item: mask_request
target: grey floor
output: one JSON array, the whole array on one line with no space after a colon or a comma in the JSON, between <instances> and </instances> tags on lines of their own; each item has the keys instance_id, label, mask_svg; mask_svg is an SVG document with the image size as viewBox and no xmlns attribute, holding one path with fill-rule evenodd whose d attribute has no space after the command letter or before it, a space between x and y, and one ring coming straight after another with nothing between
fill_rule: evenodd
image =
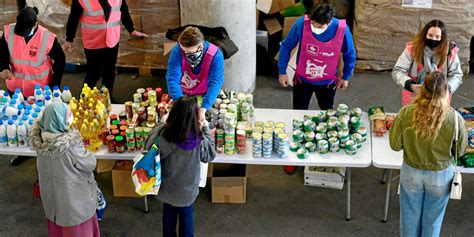
<instances>
[{"instance_id":1,"label":"grey floor","mask_svg":"<svg viewBox=\"0 0 474 237\"><path fill-rule=\"evenodd\" d=\"M381 223L385 189L380 182L382 170L372 167L361 169L353 169L352 202L352 220L348 222L344 219L346 203L346 190L335 190L303 186L303 171L299 170L296 174L289 176L282 171L282 167L264 166L259 174L248 179L247 204L211 204L209 188L202 191L196 202L195 229L196 236L397 236L399 227L399 206L396 191L398 181L393 182L388 223ZM47 227L40 199L32 198L32 189L36 174L35 159L30 159L19 167L9 167L9 157L0 155L0 214L0 236L47 236ZM146 214L142 211L143 205L142 199L126 198L114 198L112 193L111 172L95 175L109 203L104 219L100 224L102 236L161 236L161 203L150 198L150 213ZM351 106L359 106L365 110L374 105L384 105L387 112L397 112L401 106L400 89L391 81L389 73L357 73L351 81L350 88L337 94L336 103L346 103ZM462 201L451 201L448 206L442 231L442 236L474 236L474 207L473 203L474 175L463 175L464 192ZM254 100L257 108L291 108L291 90L281 88L276 79L258 76ZM115 100L120 101L130 100L133 93L133 88L164 85L163 73L153 77L139 77L135 79L132 73L118 75L115 86ZM452 103L454 107L474 105L474 76L470 76L456 93ZM71 85L73 91L77 96L84 74L66 74L62 85ZM314 97L310 108L318 109ZM5 86L0 81L0 88Z\"/></svg>"}]
</instances>

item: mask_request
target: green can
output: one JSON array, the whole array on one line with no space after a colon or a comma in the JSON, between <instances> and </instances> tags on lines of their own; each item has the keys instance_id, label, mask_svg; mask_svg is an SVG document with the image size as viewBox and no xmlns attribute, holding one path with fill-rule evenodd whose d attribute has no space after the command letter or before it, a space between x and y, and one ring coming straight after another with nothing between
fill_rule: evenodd
<instances>
[{"instance_id":1,"label":"green can","mask_svg":"<svg viewBox=\"0 0 474 237\"><path fill-rule=\"evenodd\" d=\"M302 159L306 159L308 156L308 151L306 149L302 148L301 148L297 150L297 158Z\"/></svg>"},{"instance_id":2,"label":"green can","mask_svg":"<svg viewBox=\"0 0 474 237\"><path fill-rule=\"evenodd\" d=\"M319 143L318 144L317 148L319 153L322 154L327 154L329 151L329 144L327 140L321 140L317 142Z\"/></svg>"},{"instance_id":3,"label":"green can","mask_svg":"<svg viewBox=\"0 0 474 237\"><path fill-rule=\"evenodd\" d=\"M127 128L126 131L126 138L128 139L133 138L134 140L135 136L135 132L133 128Z\"/></svg>"},{"instance_id":4,"label":"green can","mask_svg":"<svg viewBox=\"0 0 474 237\"><path fill-rule=\"evenodd\" d=\"M339 129L338 136L341 139L348 139L350 135L350 133L348 129L341 129L340 131Z\"/></svg>"},{"instance_id":5,"label":"green can","mask_svg":"<svg viewBox=\"0 0 474 237\"><path fill-rule=\"evenodd\" d=\"M339 116L344 115L348 115L349 113L349 107L345 104L339 104L337 108L337 113Z\"/></svg>"},{"instance_id":6,"label":"green can","mask_svg":"<svg viewBox=\"0 0 474 237\"><path fill-rule=\"evenodd\" d=\"M340 141L336 138L332 137L334 138L329 138L329 147L332 148L340 148Z\"/></svg>"},{"instance_id":7,"label":"green can","mask_svg":"<svg viewBox=\"0 0 474 237\"><path fill-rule=\"evenodd\" d=\"M327 131L327 130L324 126L318 125L316 128L316 133L326 133Z\"/></svg>"},{"instance_id":8,"label":"green can","mask_svg":"<svg viewBox=\"0 0 474 237\"><path fill-rule=\"evenodd\" d=\"M357 152L357 146L356 142L352 140L348 140L345 144L345 153L348 155L355 155Z\"/></svg>"},{"instance_id":9,"label":"green can","mask_svg":"<svg viewBox=\"0 0 474 237\"><path fill-rule=\"evenodd\" d=\"M296 152L301 148L301 144L297 142L291 142L290 145L290 149L292 152Z\"/></svg>"},{"instance_id":10,"label":"green can","mask_svg":"<svg viewBox=\"0 0 474 237\"><path fill-rule=\"evenodd\" d=\"M330 131L327 133L327 137L330 138L337 138L338 136L338 132L336 131Z\"/></svg>"},{"instance_id":11,"label":"green can","mask_svg":"<svg viewBox=\"0 0 474 237\"><path fill-rule=\"evenodd\" d=\"M312 120L316 123L319 123L324 122L326 117L326 113L323 111L316 111L313 117L312 116Z\"/></svg>"},{"instance_id":12,"label":"green can","mask_svg":"<svg viewBox=\"0 0 474 237\"><path fill-rule=\"evenodd\" d=\"M303 129L303 125L304 121L303 120L299 118L295 118L294 120L293 118L293 130L301 130Z\"/></svg>"},{"instance_id":13,"label":"green can","mask_svg":"<svg viewBox=\"0 0 474 237\"><path fill-rule=\"evenodd\" d=\"M144 139L146 140L147 139L149 135L152 130L152 128L147 127L145 128L144 129Z\"/></svg>"},{"instance_id":14,"label":"green can","mask_svg":"<svg viewBox=\"0 0 474 237\"><path fill-rule=\"evenodd\" d=\"M352 140L357 144L357 148L361 148L362 146L363 140L362 136L358 133L355 133L351 135L351 140Z\"/></svg>"},{"instance_id":15,"label":"green can","mask_svg":"<svg viewBox=\"0 0 474 237\"><path fill-rule=\"evenodd\" d=\"M352 109L351 112L351 116L355 117L359 117L359 119L362 115L362 109L358 107L356 107Z\"/></svg>"},{"instance_id":16,"label":"green can","mask_svg":"<svg viewBox=\"0 0 474 237\"><path fill-rule=\"evenodd\" d=\"M367 139L367 129L364 127L359 127L359 130L358 128L357 133L361 134L362 138L363 138L363 142L365 142Z\"/></svg>"},{"instance_id":17,"label":"green can","mask_svg":"<svg viewBox=\"0 0 474 237\"><path fill-rule=\"evenodd\" d=\"M301 130L297 130L293 132L293 141L298 142L302 142L304 139L304 134Z\"/></svg>"},{"instance_id":18,"label":"green can","mask_svg":"<svg viewBox=\"0 0 474 237\"><path fill-rule=\"evenodd\" d=\"M309 142L305 143L305 149L309 152L315 152L316 148L316 144L312 142Z\"/></svg>"},{"instance_id":19,"label":"green can","mask_svg":"<svg viewBox=\"0 0 474 237\"><path fill-rule=\"evenodd\" d=\"M335 117L337 115L337 111L333 109L329 109L328 111L327 109L327 117Z\"/></svg>"},{"instance_id":20,"label":"green can","mask_svg":"<svg viewBox=\"0 0 474 237\"><path fill-rule=\"evenodd\" d=\"M136 127L135 130L135 137L139 137L143 138L144 136L144 131L143 127Z\"/></svg>"},{"instance_id":21,"label":"green can","mask_svg":"<svg viewBox=\"0 0 474 237\"><path fill-rule=\"evenodd\" d=\"M306 142L310 142L314 141L315 137L315 133L312 131L308 131L310 132L305 132L304 135L304 139Z\"/></svg>"},{"instance_id":22,"label":"green can","mask_svg":"<svg viewBox=\"0 0 474 237\"><path fill-rule=\"evenodd\" d=\"M304 122L304 126L303 127L305 132L311 131L315 131L314 130L316 126L315 122L314 122L311 120L307 120Z\"/></svg>"},{"instance_id":23,"label":"green can","mask_svg":"<svg viewBox=\"0 0 474 237\"><path fill-rule=\"evenodd\" d=\"M350 123L352 131L357 131L361 126L360 117L353 117L350 119Z\"/></svg>"},{"instance_id":24,"label":"green can","mask_svg":"<svg viewBox=\"0 0 474 237\"><path fill-rule=\"evenodd\" d=\"M325 140L327 137L325 133L318 133L315 135L315 139L316 141Z\"/></svg>"}]
</instances>

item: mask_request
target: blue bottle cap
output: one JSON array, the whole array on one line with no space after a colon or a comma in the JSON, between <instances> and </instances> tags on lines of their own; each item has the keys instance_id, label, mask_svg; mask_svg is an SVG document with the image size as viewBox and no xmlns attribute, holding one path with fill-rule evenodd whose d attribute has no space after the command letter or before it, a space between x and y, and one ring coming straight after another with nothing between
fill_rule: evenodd
<instances>
[{"instance_id":1,"label":"blue bottle cap","mask_svg":"<svg viewBox=\"0 0 474 237\"><path fill-rule=\"evenodd\" d=\"M32 110L32 105L27 105L26 108L28 110Z\"/></svg>"},{"instance_id":2,"label":"blue bottle cap","mask_svg":"<svg viewBox=\"0 0 474 237\"><path fill-rule=\"evenodd\" d=\"M52 92L51 94L51 91L47 91L46 90L45 95L49 96L47 95L51 96Z\"/></svg>"},{"instance_id":3,"label":"blue bottle cap","mask_svg":"<svg viewBox=\"0 0 474 237\"><path fill-rule=\"evenodd\" d=\"M35 89L41 89L40 85L38 84L36 84L35 87Z\"/></svg>"},{"instance_id":4,"label":"blue bottle cap","mask_svg":"<svg viewBox=\"0 0 474 237\"><path fill-rule=\"evenodd\" d=\"M21 93L21 89L20 88L16 88L15 91L15 93Z\"/></svg>"},{"instance_id":5,"label":"blue bottle cap","mask_svg":"<svg viewBox=\"0 0 474 237\"><path fill-rule=\"evenodd\" d=\"M25 110L24 115L28 115L27 116L31 114L30 110Z\"/></svg>"},{"instance_id":6,"label":"blue bottle cap","mask_svg":"<svg viewBox=\"0 0 474 237\"><path fill-rule=\"evenodd\" d=\"M54 87L53 85L53 90L58 90L59 88L59 86L55 85Z\"/></svg>"},{"instance_id":7,"label":"blue bottle cap","mask_svg":"<svg viewBox=\"0 0 474 237\"><path fill-rule=\"evenodd\" d=\"M45 97L45 100L51 100L51 97L49 95Z\"/></svg>"},{"instance_id":8,"label":"blue bottle cap","mask_svg":"<svg viewBox=\"0 0 474 237\"><path fill-rule=\"evenodd\" d=\"M45 87L44 85L44 90L50 90L50 88L47 84Z\"/></svg>"},{"instance_id":9,"label":"blue bottle cap","mask_svg":"<svg viewBox=\"0 0 474 237\"><path fill-rule=\"evenodd\" d=\"M12 105L16 104L16 100L14 99L13 98L10 102L11 106Z\"/></svg>"},{"instance_id":10,"label":"blue bottle cap","mask_svg":"<svg viewBox=\"0 0 474 237\"><path fill-rule=\"evenodd\" d=\"M22 120L27 121L28 120L28 116L24 115L23 117L22 115Z\"/></svg>"},{"instance_id":11,"label":"blue bottle cap","mask_svg":"<svg viewBox=\"0 0 474 237\"><path fill-rule=\"evenodd\" d=\"M39 90L37 90L35 94L37 95L41 95L43 93Z\"/></svg>"},{"instance_id":12,"label":"blue bottle cap","mask_svg":"<svg viewBox=\"0 0 474 237\"><path fill-rule=\"evenodd\" d=\"M14 121L13 120L9 120L8 123L8 125L13 125L14 123Z\"/></svg>"},{"instance_id":13,"label":"blue bottle cap","mask_svg":"<svg viewBox=\"0 0 474 237\"><path fill-rule=\"evenodd\" d=\"M23 121L19 121L19 126L22 126L24 124Z\"/></svg>"},{"instance_id":14,"label":"blue bottle cap","mask_svg":"<svg viewBox=\"0 0 474 237\"><path fill-rule=\"evenodd\" d=\"M41 108L36 108L35 111L35 113L40 113L41 112Z\"/></svg>"},{"instance_id":15,"label":"blue bottle cap","mask_svg":"<svg viewBox=\"0 0 474 237\"><path fill-rule=\"evenodd\" d=\"M13 115L12 118L14 121L18 120L18 115Z\"/></svg>"},{"instance_id":16,"label":"blue bottle cap","mask_svg":"<svg viewBox=\"0 0 474 237\"><path fill-rule=\"evenodd\" d=\"M54 93L54 97L59 97L60 96L59 93Z\"/></svg>"},{"instance_id":17,"label":"blue bottle cap","mask_svg":"<svg viewBox=\"0 0 474 237\"><path fill-rule=\"evenodd\" d=\"M69 86L64 86L63 89L65 90L69 90Z\"/></svg>"},{"instance_id":18,"label":"blue bottle cap","mask_svg":"<svg viewBox=\"0 0 474 237\"><path fill-rule=\"evenodd\" d=\"M33 125L34 123L34 121L32 120L30 120L28 121L29 125Z\"/></svg>"},{"instance_id":19,"label":"blue bottle cap","mask_svg":"<svg viewBox=\"0 0 474 237\"><path fill-rule=\"evenodd\" d=\"M32 114L32 117L35 118L39 117L38 112L37 114L36 112Z\"/></svg>"},{"instance_id":20,"label":"blue bottle cap","mask_svg":"<svg viewBox=\"0 0 474 237\"><path fill-rule=\"evenodd\" d=\"M19 110L23 110L24 109L24 105L22 104L21 103L18 107Z\"/></svg>"},{"instance_id":21,"label":"blue bottle cap","mask_svg":"<svg viewBox=\"0 0 474 237\"><path fill-rule=\"evenodd\" d=\"M43 101L39 101L38 103L37 101L37 105L40 107L44 106L44 105Z\"/></svg>"}]
</instances>

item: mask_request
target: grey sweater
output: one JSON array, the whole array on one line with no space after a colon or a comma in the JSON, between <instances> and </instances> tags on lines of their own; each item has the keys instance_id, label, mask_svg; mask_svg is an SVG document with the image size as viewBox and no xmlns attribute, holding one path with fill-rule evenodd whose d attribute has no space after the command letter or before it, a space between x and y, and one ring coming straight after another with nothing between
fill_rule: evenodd
<instances>
[{"instance_id":1,"label":"grey sweater","mask_svg":"<svg viewBox=\"0 0 474 237\"><path fill-rule=\"evenodd\" d=\"M164 203L178 207L186 207L193 204L199 193L200 163L201 161L206 163L214 160L216 155L214 141L210 134L208 125L202 128L203 138L201 144L190 150L184 150L180 148L175 144L167 141L159 134L163 126L159 126L152 131L146 141L145 147L148 151L159 136L160 140L159 144L162 174L161 181L161 186L157 196L157 199Z\"/></svg>"}]
</instances>

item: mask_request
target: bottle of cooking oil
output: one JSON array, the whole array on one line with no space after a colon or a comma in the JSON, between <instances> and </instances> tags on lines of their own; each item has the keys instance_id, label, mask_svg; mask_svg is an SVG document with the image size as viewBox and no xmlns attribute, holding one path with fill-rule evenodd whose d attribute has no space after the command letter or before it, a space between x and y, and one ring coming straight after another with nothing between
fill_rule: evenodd
<instances>
[{"instance_id":1,"label":"bottle of cooking oil","mask_svg":"<svg viewBox=\"0 0 474 237\"><path fill-rule=\"evenodd\" d=\"M90 150L94 152L97 152L99 149L102 143L99 139L99 135L100 127L97 120L94 119L92 123L91 121L89 124L90 130Z\"/></svg>"},{"instance_id":2,"label":"bottle of cooking oil","mask_svg":"<svg viewBox=\"0 0 474 237\"><path fill-rule=\"evenodd\" d=\"M84 144L85 148L88 149L89 149L90 145L90 131L86 123L82 123L82 125L80 131Z\"/></svg>"},{"instance_id":3,"label":"bottle of cooking oil","mask_svg":"<svg viewBox=\"0 0 474 237\"><path fill-rule=\"evenodd\" d=\"M102 86L101 90L104 95L104 99L106 108L107 108L107 112L110 112L111 110L111 105L112 107L111 100L111 99L109 91L105 86Z\"/></svg>"}]
</instances>

